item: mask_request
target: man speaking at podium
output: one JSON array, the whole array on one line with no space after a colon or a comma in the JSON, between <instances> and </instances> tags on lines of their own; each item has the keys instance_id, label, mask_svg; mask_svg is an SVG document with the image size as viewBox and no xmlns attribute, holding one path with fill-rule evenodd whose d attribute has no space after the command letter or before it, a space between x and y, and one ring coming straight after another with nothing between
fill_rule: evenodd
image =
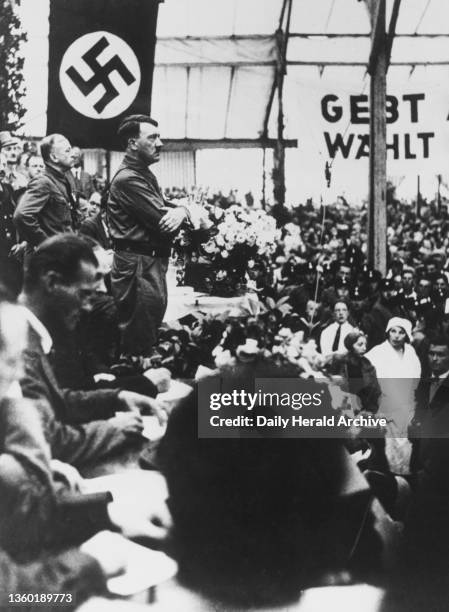
<instances>
[{"instance_id":1,"label":"man speaking at podium","mask_svg":"<svg viewBox=\"0 0 449 612\"><path fill-rule=\"evenodd\" d=\"M159 161L162 144L157 122L145 115L131 115L122 120L118 130L118 134L126 151L123 161L111 182L107 211L107 215L114 252L114 259L111 277L113 294L118 306L121 332L122 352L131 355L148 355L157 338L157 331L163 320L167 304L166 274L173 237L188 218L187 208L180 206L175 207L165 201L156 178L148 167Z\"/></svg>"}]
</instances>

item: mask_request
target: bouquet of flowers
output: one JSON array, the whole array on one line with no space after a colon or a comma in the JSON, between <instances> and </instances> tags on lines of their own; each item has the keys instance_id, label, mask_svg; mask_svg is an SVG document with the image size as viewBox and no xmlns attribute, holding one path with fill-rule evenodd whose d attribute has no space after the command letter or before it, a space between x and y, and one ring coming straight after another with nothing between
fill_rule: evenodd
<instances>
[{"instance_id":1,"label":"bouquet of flowers","mask_svg":"<svg viewBox=\"0 0 449 612\"><path fill-rule=\"evenodd\" d=\"M185 283L212 294L223 296L237 295L246 290L247 273L260 259L269 259L274 252L281 233L276 227L275 219L260 209L245 210L242 206L235 204L224 210L217 206L209 208L208 217L213 228L208 241L202 244L194 244L185 233L178 237L177 252L188 253L190 269L186 271Z\"/></svg>"}]
</instances>

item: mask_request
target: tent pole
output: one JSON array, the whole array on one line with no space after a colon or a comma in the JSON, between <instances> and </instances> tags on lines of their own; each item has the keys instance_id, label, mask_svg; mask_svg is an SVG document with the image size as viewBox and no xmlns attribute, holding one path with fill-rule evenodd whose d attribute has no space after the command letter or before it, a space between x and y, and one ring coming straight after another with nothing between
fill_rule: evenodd
<instances>
[{"instance_id":1,"label":"tent pole","mask_svg":"<svg viewBox=\"0 0 449 612\"><path fill-rule=\"evenodd\" d=\"M369 4L372 28L372 46L369 64L371 78L370 87L370 157L368 235L368 262L385 275L387 268L387 253L386 230L387 226L386 203L386 78L387 67L386 22L385 0L372 0Z\"/></svg>"},{"instance_id":2,"label":"tent pole","mask_svg":"<svg viewBox=\"0 0 449 612\"><path fill-rule=\"evenodd\" d=\"M285 205L285 157L284 134L283 86L286 72L288 39L289 35L293 0L286 0L287 14L285 32L281 27L276 33L278 58L276 70L277 91L278 97L277 139L274 149L273 180L273 189L274 201L281 205Z\"/></svg>"},{"instance_id":3,"label":"tent pole","mask_svg":"<svg viewBox=\"0 0 449 612\"><path fill-rule=\"evenodd\" d=\"M420 175L417 175L417 195L416 212L417 218L420 219L421 217L421 198L420 179Z\"/></svg>"},{"instance_id":4,"label":"tent pole","mask_svg":"<svg viewBox=\"0 0 449 612\"><path fill-rule=\"evenodd\" d=\"M264 144L263 149L263 161L262 182L262 207L265 211L266 209L266 148Z\"/></svg>"}]
</instances>

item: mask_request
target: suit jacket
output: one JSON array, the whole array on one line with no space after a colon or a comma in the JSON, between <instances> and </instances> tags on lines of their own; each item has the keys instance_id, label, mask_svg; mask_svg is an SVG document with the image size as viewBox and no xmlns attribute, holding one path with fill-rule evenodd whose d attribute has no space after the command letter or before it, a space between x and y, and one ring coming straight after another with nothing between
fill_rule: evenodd
<instances>
[{"instance_id":1,"label":"suit jacket","mask_svg":"<svg viewBox=\"0 0 449 612\"><path fill-rule=\"evenodd\" d=\"M25 378L20 382L25 396L38 400L45 400L52 408L57 418L67 423L82 423L100 419L106 419L114 416L115 412L122 410L123 406L118 398L119 390L76 391L71 389L60 389L52 367L48 358L43 352L38 334L30 326L28 334L28 345L24 355L26 370Z\"/></svg>"},{"instance_id":2,"label":"suit jacket","mask_svg":"<svg viewBox=\"0 0 449 612\"><path fill-rule=\"evenodd\" d=\"M50 450L45 441L38 412L31 401L20 399L2 399L0 406L0 500L0 547L15 555L34 549L42 548L49 533L50 522L55 513L56 501L51 475L50 460Z\"/></svg>"},{"instance_id":3,"label":"suit jacket","mask_svg":"<svg viewBox=\"0 0 449 612\"><path fill-rule=\"evenodd\" d=\"M88 201L94 191L94 187L93 180L90 174L85 171L82 168L80 172L80 177L75 176L72 171L67 172L67 177L77 202L81 196Z\"/></svg>"},{"instance_id":4,"label":"suit jacket","mask_svg":"<svg viewBox=\"0 0 449 612\"><path fill-rule=\"evenodd\" d=\"M435 493L449 495L449 374L439 385L433 397L429 400L431 383L428 379L421 380L416 390L416 405L414 423L414 435L417 439L418 450L416 459L416 463L413 467L418 474L418 480L421 486L431 490Z\"/></svg>"},{"instance_id":5,"label":"suit jacket","mask_svg":"<svg viewBox=\"0 0 449 612\"><path fill-rule=\"evenodd\" d=\"M24 396L35 400L40 413L46 439L50 445L53 458L77 465L96 460L122 447L129 440L122 431L114 424L106 420L99 421L94 419L109 419L121 406L118 397L119 390L79 391L61 389L58 385L54 373L46 355L44 354L38 334L29 326L28 345L24 353L24 373L20 382Z\"/></svg>"}]
</instances>

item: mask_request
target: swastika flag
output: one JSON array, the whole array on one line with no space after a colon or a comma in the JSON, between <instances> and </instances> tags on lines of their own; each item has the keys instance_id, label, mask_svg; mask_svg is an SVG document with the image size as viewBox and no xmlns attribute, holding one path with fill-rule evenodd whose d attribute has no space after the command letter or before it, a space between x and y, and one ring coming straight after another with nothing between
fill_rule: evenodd
<instances>
[{"instance_id":1,"label":"swastika flag","mask_svg":"<svg viewBox=\"0 0 449 612\"><path fill-rule=\"evenodd\" d=\"M75 145L86 148L120 149L115 133L122 117L132 113L150 113L156 27L159 0L50 0L49 73L47 120L47 133L62 133Z\"/></svg>"}]
</instances>

